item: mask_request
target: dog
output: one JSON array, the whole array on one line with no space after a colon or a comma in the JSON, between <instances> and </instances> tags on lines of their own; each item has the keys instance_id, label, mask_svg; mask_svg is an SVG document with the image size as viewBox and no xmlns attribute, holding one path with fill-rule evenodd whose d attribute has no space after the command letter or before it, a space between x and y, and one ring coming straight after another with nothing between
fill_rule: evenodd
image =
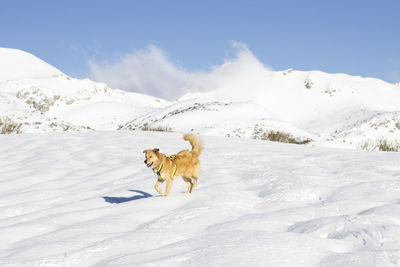
<instances>
[{"instance_id":1,"label":"dog","mask_svg":"<svg viewBox=\"0 0 400 267\"><path fill-rule=\"evenodd\" d=\"M163 197L167 197L169 194L173 180L181 176L188 185L188 190L184 193L191 193L196 188L198 179L200 172L200 162L199 157L203 147L202 143L199 137L193 134L185 134L183 137L184 140L189 141L192 147L191 151L187 150L183 150L173 156L169 157L164 154L160 153L158 148L152 149L144 150L145 156L145 160L144 162L148 168L152 168L157 177L157 181L154 187L158 193L162 194L162 190L158 187L166 180L166 188Z\"/></svg>"}]
</instances>

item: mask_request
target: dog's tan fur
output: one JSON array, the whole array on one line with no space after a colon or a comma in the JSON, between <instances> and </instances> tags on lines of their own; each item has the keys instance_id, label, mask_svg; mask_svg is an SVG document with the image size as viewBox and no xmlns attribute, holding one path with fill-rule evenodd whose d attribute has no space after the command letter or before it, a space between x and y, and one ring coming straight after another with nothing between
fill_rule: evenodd
<instances>
[{"instance_id":1,"label":"dog's tan fur","mask_svg":"<svg viewBox=\"0 0 400 267\"><path fill-rule=\"evenodd\" d=\"M160 153L158 148L145 150L143 152L146 158L145 163L147 166L152 168L157 177L157 181L155 185L156 191L162 194L162 190L158 187L166 180L166 189L163 198L169 195L172 183L173 180L181 176L188 185L187 193L191 193L196 188L198 179L200 172L200 163L199 156L202 150L202 143L197 135L190 134L186 134L182 137L187 141L189 141L192 147L192 151L186 150L181 150L173 159L164 154ZM162 163L162 167L160 171L162 178L161 178L156 174L161 165ZM174 170L174 166L176 163L176 172L173 176Z\"/></svg>"}]
</instances>

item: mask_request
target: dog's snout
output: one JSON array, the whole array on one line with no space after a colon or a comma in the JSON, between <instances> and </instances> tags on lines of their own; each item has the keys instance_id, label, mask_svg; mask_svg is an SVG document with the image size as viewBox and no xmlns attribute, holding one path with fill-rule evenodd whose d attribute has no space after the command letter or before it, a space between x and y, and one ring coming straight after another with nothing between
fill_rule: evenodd
<instances>
[{"instance_id":1,"label":"dog's snout","mask_svg":"<svg viewBox=\"0 0 400 267\"><path fill-rule=\"evenodd\" d=\"M144 163L147 164L147 160L144 160Z\"/></svg>"}]
</instances>

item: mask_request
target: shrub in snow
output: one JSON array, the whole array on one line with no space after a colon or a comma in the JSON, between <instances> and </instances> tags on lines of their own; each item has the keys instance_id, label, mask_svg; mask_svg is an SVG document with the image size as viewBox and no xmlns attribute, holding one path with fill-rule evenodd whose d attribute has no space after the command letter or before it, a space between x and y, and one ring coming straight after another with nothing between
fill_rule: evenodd
<instances>
[{"instance_id":1,"label":"shrub in snow","mask_svg":"<svg viewBox=\"0 0 400 267\"><path fill-rule=\"evenodd\" d=\"M383 139L382 139L378 141L378 147L380 151L389 151L398 152L400 149L400 144L397 142L389 142Z\"/></svg>"},{"instance_id":2,"label":"shrub in snow","mask_svg":"<svg viewBox=\"0 0 400 267\"><path fill-rule=\"evenodd\" d=\"M152 131L167 132L171 132L173 131L172 128L171 128L167 126L149 126L147 123L143 125L140 129L140 130L145 131Z\"/></svg>"},{"instance_id":3,"label":"shrub in snow","mask_svg":"<svg viewBox=\"0 0 400 267\"><path fill-rule=\"evenodd\" d=\"M381 138L374 141L368 140L363 142L358 146L362 149L368 151L372 151L376 150L383 151L387 151L396 152L400 151L400 142L396 141L393 141L391 142L383 138Z\"/></svg>"},{"instance_id":4,"label":"shrub in snow","mask_svg":"<svg viewBox=\"0 0 400 267\"><path fill-rule=\"evenodd\" d=\"M14 133L18 134L21 133L21 129L22 123L17 123L13 122L10 118L6 117L4 118L0 118L0 134L10 134Z\"/></svg>"},{"instance_id":5,"label":"shrub in snow","mask_svg":"<svg viewBox=\"0 0 400 267\"><path fill-rule=\"evenodd\" d=\"M301 144L306 144L312 141L312 140L307 138L303 139L299 138L296 139L292 134L286 132L280 131L273 131L265 130L256 126L254 129L253 135L253 139L258 139L284 143Z\"/></svg>"}]
</instances>

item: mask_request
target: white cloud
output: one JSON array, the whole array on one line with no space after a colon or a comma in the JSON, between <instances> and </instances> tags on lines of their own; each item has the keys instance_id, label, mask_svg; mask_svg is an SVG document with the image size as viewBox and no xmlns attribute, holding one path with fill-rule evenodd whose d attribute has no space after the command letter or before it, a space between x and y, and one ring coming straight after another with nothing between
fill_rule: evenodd
<instances>
[{"instance_id":1,"label":"white cloud","mask_svg":"<svg viewBox=\"0 0 400 267\"><path fill-rule=\"evenodd\" d=\"M270 70L270 68L264 66L249 50L244 44L238 43L231 43L236 52L234 58L225 60L223 64L213 67L211 70L199 72L190 72L175 64L169 60L163 51L159 48L153 45L148 46L146 49L135 51L120 58L111 63L102 64L93 61L89 62L90 70L90 77L95 80L107 83L110 87L147 94L171 100L178 98L186 93L212 90L231 85L236 88L238 76L242 78L246 73L250 76L265 70Z\"/></svg>"}]
</instances>

